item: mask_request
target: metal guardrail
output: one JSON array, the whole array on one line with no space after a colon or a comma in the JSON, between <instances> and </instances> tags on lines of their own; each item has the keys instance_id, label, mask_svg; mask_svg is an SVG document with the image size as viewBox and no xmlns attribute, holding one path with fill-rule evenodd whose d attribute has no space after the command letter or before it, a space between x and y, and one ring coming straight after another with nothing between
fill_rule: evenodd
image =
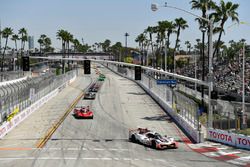
<instances>
[{"instance_id":1,"label":"metal guardrail","mask_svg":"<svg viewBox=\"0 0 250 167\"><path fill-rule=\"evenodd\" d=\"M0 86L0 123L2 123L7 120L9 120L14 116L16 111L21 111L23 110L40 99L66 82L71 79L76 75L76 71L70 71L66 73L67 74L56 76L51 74L49 75L44 75L40 77L30 78L28 78L24 80L15 82Z\"/></svg>"},{"instance_id":2,"label":"metal guardrail","mask_svg":"<svg viewBox=\"0 0 250 167\"><path fill-rule=\"evenodd\" d=\"M8 81L20 78L25 76L24 72L22 71L9 71L5 72L0 72L0 82Z\"/></svg>"}]
</instances>

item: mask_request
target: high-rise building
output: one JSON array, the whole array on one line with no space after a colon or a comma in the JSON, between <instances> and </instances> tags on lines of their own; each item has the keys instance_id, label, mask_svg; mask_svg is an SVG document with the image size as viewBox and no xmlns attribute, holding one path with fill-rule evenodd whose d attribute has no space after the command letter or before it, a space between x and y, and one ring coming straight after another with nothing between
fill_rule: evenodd
<instances>
[{"instance_id":1,"label":"high-rise building","mask_svg":"<svg viewBox=\"0 0 250 167\"><path fill-rule=\"evenodd\" d=\"M29 50L35 49L34 48L34 36L29 36L28 38Z\"/></svg>"}]
</instances>

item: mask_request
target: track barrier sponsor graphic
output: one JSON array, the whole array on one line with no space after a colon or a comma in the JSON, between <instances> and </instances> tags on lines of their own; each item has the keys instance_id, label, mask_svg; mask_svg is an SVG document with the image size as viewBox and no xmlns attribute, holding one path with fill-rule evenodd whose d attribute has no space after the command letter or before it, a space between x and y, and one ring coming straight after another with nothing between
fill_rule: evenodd
<instances>
[{"instance_id":1,"label":"track barrier sponsor graphic","mask_svg":"<svg viewBox=\"0 0 250 167\"><path fill-rule=\"evenodd\" d=\"M215 129L209 129L208 132L208 139L214 141L226 144L232 146L240 148L242 148L250 150L250 136L245 136L241 134L231 133L226 131Z\"/></svg>"}]
</instances>

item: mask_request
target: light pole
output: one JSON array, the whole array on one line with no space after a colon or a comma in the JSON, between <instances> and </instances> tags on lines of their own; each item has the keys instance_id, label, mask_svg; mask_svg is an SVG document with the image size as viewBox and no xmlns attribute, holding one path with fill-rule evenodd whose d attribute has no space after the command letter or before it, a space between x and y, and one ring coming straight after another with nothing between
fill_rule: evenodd
<instances>
[{"instance_id":1,"label":"light pole","mask_svg":"<svg viewBox=\"0 0 250 167\"><path fill-rule=\"evenodd\" d=\"M2 34L1 23L1 19L0 22L0 58L2 55L2 48L1 44L2 38Z\"/></svg>"},{"instance_id":2,"label":"light pole","mask_svg":"<svg viewBox=\"0 0 250 167\"><path fill-rule=\"evenodd\" d=\"M202 33L202 81L206 80L205 79L205 47L204 42L205 44L205 36L206 28L203 26L201 26L200 29ZM201 89L202 97L201 101L203 109L205 108L204 105L204 85L202 85Z\"/></svg>"},{"instance_id":3,"label":"light pole","mask_svg":"<svg viewBox=\"0 0 250 167\"><path fill-rule=\"evenodd\" d=\"M125 36L125 56L127 56L127 38L129 35L126 31Z\"/></svg>"},{"instance_id":4,"label":"light pole","mask_svg":"<svg viewBox=\"0 0 250 167\"><path fill-rule=\"evenodd\" d=\"M211 128L212 128L213 117L213 113L211 105L211 92L213 89L213 78L212 63L213 45L212 41L213 29L213 19L210 20L206 18L202 17L199 16L183 9L177 7L171 6L168 5L166 1L165 4L162 6L160 7L165 7L170 8L181 11L196 17L201 19L207 22L208 22L209 30L209 40L208 38L209 44L209 69L208 80L209 90L208 95L209 93L208 106L208 111L209 109L208 118L208 127ZM151 10L153 11L157 11L159 7L158 6L157 4L151 4Z\"/></svg>"},{"instance_id":5,"label":"light pole","mask_svg":"<svg viewBox=\"0 0 250 167\"><path fill-rule=\"evenodd\" d=\"M242 62L242 114L241 112L242 116L242 127L243 129L247 128L247 115L244 114L246 114L245 109L245 57L246 47L247 49L248 50L249 50L249 46L250 45L246 46L245 43L243 43L242 54L243 59ZM239 24L244 24L249 26L250 24L246 22L241 21ZM233 26L237 25L237 23L236 23L234 24L233 24L229 26L228 25L228 29L232 27Z\"/></svg>"},{"instance_id":6,"label":"light pole","mask_svg":"<svg viewBox=\"0 0 250 167\"><path fill-rule=\"evenodd\" d=\"M243 58L243 60L242 67L243 65L242 72L242 85L243 83L242 88L243 86L242 91L242 118L243 120L242 125L242 129L248 128L247 127L246 119L248 118L245 118L245 43L243 43L243 54L242 52L243 56L242 54Z\"/></svg>"}]
</instances>

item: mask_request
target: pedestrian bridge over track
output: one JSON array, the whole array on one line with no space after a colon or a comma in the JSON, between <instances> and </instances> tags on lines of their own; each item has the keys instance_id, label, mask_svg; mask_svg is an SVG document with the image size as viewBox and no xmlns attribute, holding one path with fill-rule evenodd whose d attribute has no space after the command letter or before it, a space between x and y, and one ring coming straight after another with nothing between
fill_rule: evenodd
<instances>
[{"instance_id":1,"label":"pedestrian bridge over track","mask_svg":"<svg viewBox=\"0 0 250 167\"><path fill-rule=\"evenodd\" d=\"M78 59L86 59L103 60L115 60L115 59L114 55L107 53L97 52L93 52L95 53L47 53L41 56L44 56L42 57L47 57L57 59L65 58ZM34 53L30 56L36 56L34 57L40 56L42 55L39 53Z\"/></svg>"}]
</instances>

